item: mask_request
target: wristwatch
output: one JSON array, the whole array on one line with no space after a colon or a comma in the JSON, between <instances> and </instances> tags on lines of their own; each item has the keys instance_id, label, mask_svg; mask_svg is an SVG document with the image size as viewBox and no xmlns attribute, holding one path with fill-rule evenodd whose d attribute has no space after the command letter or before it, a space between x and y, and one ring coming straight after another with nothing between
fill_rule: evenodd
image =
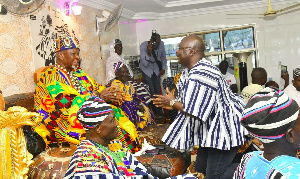
<instances>
[{"instance_id":1,"label":"wristwatch","mask_svg":"<svg viewBox=\"0 0 300 179\"><path fill-rule=\"evenodd\" d=\"M176 99L174 99L170 101L170 106L173 107L173 105L179 100Z\"/></svg>"}]
</instances>

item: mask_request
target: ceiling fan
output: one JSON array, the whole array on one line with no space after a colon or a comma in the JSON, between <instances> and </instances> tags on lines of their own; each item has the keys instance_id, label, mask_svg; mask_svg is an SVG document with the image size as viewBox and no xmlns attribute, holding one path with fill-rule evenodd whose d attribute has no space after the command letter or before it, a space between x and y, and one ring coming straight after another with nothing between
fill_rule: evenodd
<instances>
[{"instance_id":1,"label":"ceiling fan","mask_svg":"<svg viewBox=\"0 0 300 179\"><path fill-rule=\"evenodd\" d=\"M271 5L271 0L268 0L268 7L266 12L262 14L226 14L229 15L262 15L266 17L268 17L276 15L281 12L294 8L300 6L300 3L297 3L295 4L282 9L277 10L273 10L272 6Z\"/></svg>"}]
</instances>

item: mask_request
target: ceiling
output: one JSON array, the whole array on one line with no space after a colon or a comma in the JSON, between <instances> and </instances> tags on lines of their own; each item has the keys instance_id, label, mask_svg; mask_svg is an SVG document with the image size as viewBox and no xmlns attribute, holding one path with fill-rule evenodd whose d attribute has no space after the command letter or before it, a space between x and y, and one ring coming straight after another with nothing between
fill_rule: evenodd
<instances>
[{"instance_id":1,"label":"ceiling","mask_svg":"<svg viewBox=\"0 0 300 179\"><path fill-rule=\"evenodd\" d=\"M171 18L205 14L213 13L228 12L232 13L243 10L257 8L261 8L265 7L267 9L268 4L268 0L79 0L79 3L85 5L102 10L106 9L113 10L118 4L123 4L122 17L130 19L144 19L151 20ZM283 7L294 4L300 1L300 0L272 0L271 2L273 7L279 5Z\"/></svg>"}]
</instances>

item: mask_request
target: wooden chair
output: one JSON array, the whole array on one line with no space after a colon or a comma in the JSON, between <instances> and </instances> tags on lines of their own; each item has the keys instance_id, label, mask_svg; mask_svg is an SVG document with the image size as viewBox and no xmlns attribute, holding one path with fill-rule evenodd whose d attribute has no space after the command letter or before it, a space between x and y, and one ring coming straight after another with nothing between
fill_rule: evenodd
<instances>
[{"instance_id":1,"label":"wooden chair","mask_svg":"<svg viewBox=\"0 0 300 179\"><path fill-rule=\"evenodd\" d=\"M9 108L5 111L0 110L0 168L2 169L0 172L0 179L20 179L27 178L27 174L29 167L33 162L31 154L27 151L26 142L23 131L23 126L26 125L34 126L38 121L39 123L41 119L37 113L32 112L28 112L26 108L18 106L14 106Z\"/></svg>"}]
</instances>

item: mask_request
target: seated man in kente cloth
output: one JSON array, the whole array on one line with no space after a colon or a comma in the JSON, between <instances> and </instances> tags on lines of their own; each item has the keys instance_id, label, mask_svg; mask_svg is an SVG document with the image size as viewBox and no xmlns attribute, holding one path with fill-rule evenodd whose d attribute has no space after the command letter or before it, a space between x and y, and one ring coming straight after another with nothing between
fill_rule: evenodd
<instances>
[{"instance_id":1,"label":"seated man in kente cloth","mask_svg":"<svg viewBox=\"0 0 300 179\"><path fill-rule=\"evenodd\" d=\"M42 73L35 90L34 98L36 111L43 117L42 123L35 127L35 131L43 137L47 144L67 142L72 143L79 144L80 140L84 139L84 130L77 118L77 113L83 102L91 96L99 96L107 102L120 100L124 99L123 93L112 88L106 88L98 84L79 67L78 64L80 60L79 51L79 43L76 37L61 37L55 41L54 47L56 54L56 63L54 67L49 67L46 71Z\"/></svg>"},{"instance_id":2,"label":"seated man in kente cloth","mask_svg":"<svg viewBox=\"0 0 300 179\"><path fill-rule=\"evenodd\" d=\"M126 149L118 140L114 140L118 135L118 122L114 119L121 115L118 110L114 109L104 101L97 97L92 97L85 101L77 114L79 120L86 131L86 139L82 141L74 153L70 161L68 170L65 175L64 179L77 178L112 178L116 179L125 178L157 178L149 173L145 167L129 152ZM177 178L196 178L189 174Z\"/></svg>"}]
</instances>

